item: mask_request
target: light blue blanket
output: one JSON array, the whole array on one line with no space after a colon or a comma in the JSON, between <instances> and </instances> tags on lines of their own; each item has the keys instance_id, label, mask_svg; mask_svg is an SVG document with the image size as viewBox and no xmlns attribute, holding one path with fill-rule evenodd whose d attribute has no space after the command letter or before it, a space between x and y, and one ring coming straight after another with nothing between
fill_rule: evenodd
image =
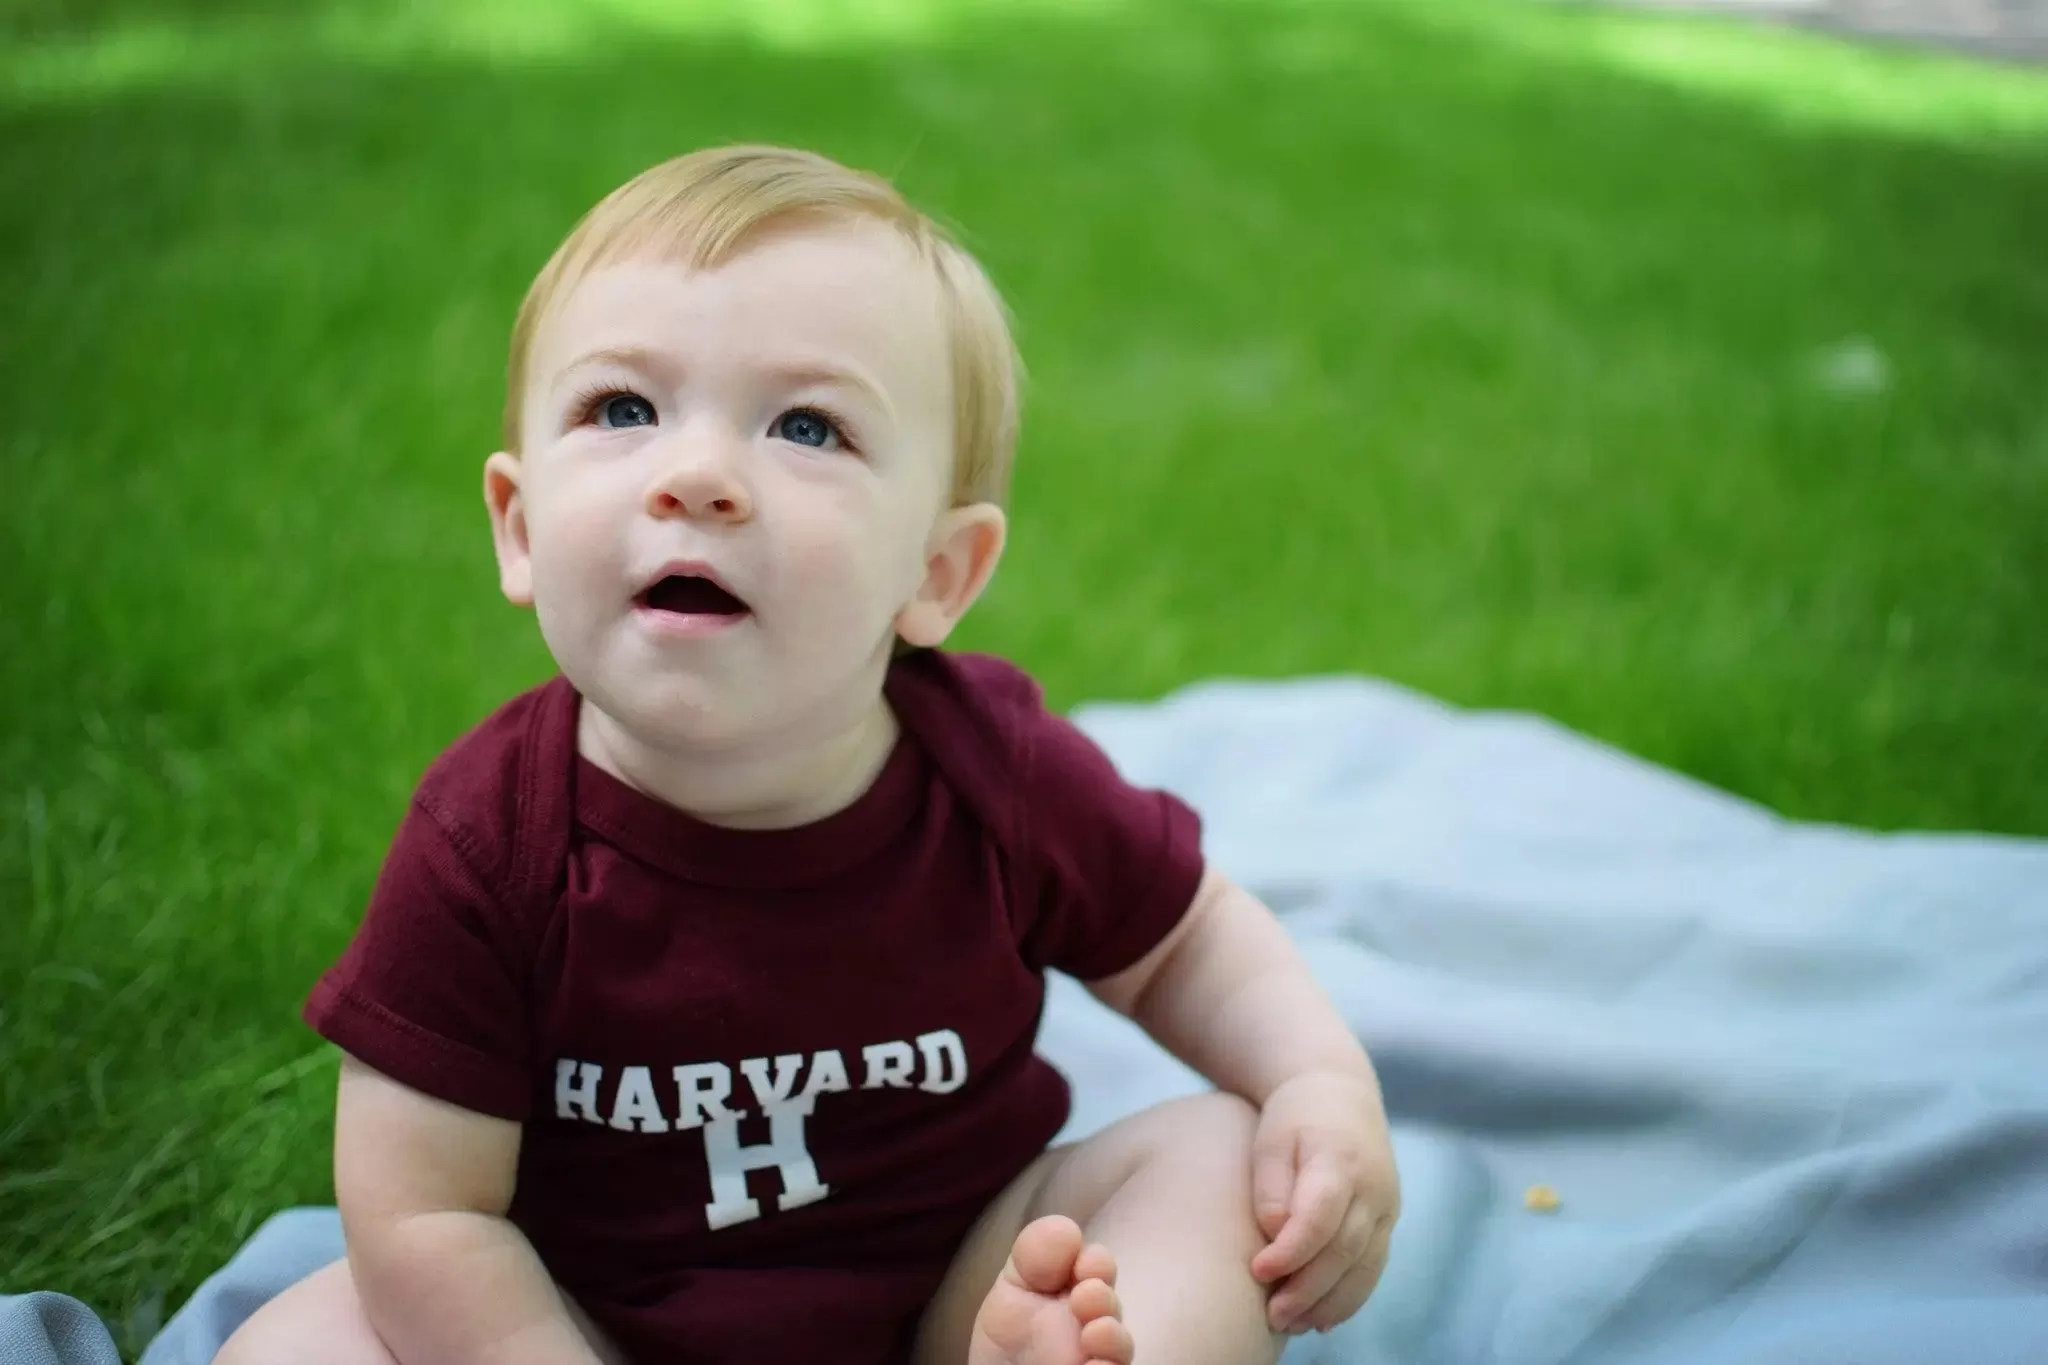
<instances>
[{"instance_id":1,"label":"light blue blanket","mask_svg":"<svg viewBox=\"0 0 2048 1365\"><path fill-rule=\"evenodd\" d=\"M1335 1333L1294 1343L1287 1363L1473 1362L1507 1365L2041 1365L2048 1360L2048 843L1963 837L1883 836L1795 824L1530 718L1459 713L1403 691L1354 679L1199 686L1156 705L1087 708L1080 717L1134 779L1175 788L1204 811L1213 857L1279 908L1382 1068L1408 1197L1387 1280L1365 1312ZM1075 1136L1200 1082L1063 979L1050 1002L1043 1047L1076 1081ZM340 1250L330 1211L299 1211L270 1225L165 1329L145 1365L199 1365L252 1304ZM25 1300L0 1300L0 1360L101 1365L86 1353L6 1351ZM1553 1186L1559 1207L1532 1212L1525 1189Z\"/></svg>"}]
</instances>

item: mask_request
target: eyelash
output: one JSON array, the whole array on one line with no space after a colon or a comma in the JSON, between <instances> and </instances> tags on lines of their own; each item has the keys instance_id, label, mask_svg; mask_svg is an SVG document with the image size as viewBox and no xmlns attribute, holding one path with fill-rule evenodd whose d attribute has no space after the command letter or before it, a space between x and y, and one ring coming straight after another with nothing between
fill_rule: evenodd
<instances>
[{"instance_id":1,"label":"eyelash","mask_svg":"<svg viewBox=\"0 0 2048 1365\"><path fill-rule=\"evenodd\" d=\"M616 384L598 383L578 392L569 408L575 426L594 425L599 407L612 398L641 396Z\"/></svg>"},{"instance_id":2,"label":"eyelash","mask_svg":"<svg viewBox=\"0 0 2048 1365\"><path fill-rule=\"evenodd\" d=\"M580 391L570 406L576 427L594 425L599 407L615 397L644 397L631 390L615 384L599 383ZM856 436L851 422L833 408L816 402L795 405L778 413L774 421L796 412L810 413L825 420L834 430L847 454L861 455L862 447Z\"/></svg>"}]
</instances>

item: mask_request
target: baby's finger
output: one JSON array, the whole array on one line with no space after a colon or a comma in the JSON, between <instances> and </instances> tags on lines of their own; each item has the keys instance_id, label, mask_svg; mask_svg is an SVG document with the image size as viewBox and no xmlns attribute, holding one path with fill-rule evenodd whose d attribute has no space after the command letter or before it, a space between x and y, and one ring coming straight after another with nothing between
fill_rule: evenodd
<instances>
[{"instance_id":1,"label":"baby's finger","mask_svg":"<svg viewBox=\"0 0 2048 1365\"><path fill-rule=\"evenodd\" d=\"M1296 1172L1297 1146L1293 1130L1281 1129L1270 1132L1263 1126L1255 1137L1252 1154L1253 1169L1251 1186L1255 1221L1268 1240L1278 1235L1288 1215Z\"/></svg>"},{"instance_id":2,"label":"baby's finger","mask_svg":"<svg viewBox=\"0 0 2048 1365\"><path fill-rule=\"evenodd\" d=\"M1298 1174L1288 1218L1273 1241L1255 1256L1251 1268L1256 1279L1267 1284L1299 1271L1321 1252L1338 1230L1351 1203L1351 1184L1329 1164L1312 1161Z\"/></svg>"},{"instance_id":3,"label":"baby's finger","mask_svg":"<svg viewBox=\"0 0 2048 1365\"><path fill-rule=\"evenodd\" d=\"M1266 1305L1270 1329L1278 1332L1305 1330L1309 1325L1308 1316L1318 1302L1340 1283L1348 1268L1346 1260L1332 1248L1315 1257L1307 1266L1289 1277L1276 1288Z\"/></svg>"},{"instance_id":4,"label":"baby's finger","mask_svg":"<svg viewBox=\"0 0 2048 1365\"><path fill-rule=\"evenodd\" d=\"M1303 1318L1307 1326L1324 1332L1349 1319L1367 1302L1381 1278L1387 1261L1389 1240L1393 1225L1390 1221L1382 1221L1363 1255L1337 1283Z\"/></svg>"},{"instance_id":5,"label":"baby's finger","mask_svg":"<svg viewBox=\"0 0 2048 1365\"><path fill-rule=\"evenodd\" d=\"M1363 1207L1354 1207L1337 1233L1310 1263L1278 1285L1269 1299L1268 1318L1278 1331L1319 1325L1310 1320L1317 1307L1336 1290L1367 1253L1374 1237L1374 1219Z\"/></svg>"}]
</instances>

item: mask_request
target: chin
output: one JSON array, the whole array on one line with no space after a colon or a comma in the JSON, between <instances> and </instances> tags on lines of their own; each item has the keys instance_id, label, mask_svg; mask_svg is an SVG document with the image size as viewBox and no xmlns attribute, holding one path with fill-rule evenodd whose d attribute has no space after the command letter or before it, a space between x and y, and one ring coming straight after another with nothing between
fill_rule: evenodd
<instances>
[{"instance_id":1,"label":"chin","mask_svg":"<svg viewBox=\"0 0 2048 1365\"><path fill-rule=\"evenodd\" d=\"M689 676L648 677L601 669L583 674L563 668L578 692L631 740L658 750L738 744L761 733L765 719L758 689L751 690L720 680Z\"/></svg>"},{"instance_id":2,"label":"chin","mask_svg":"<svg viewBox=\"0 0 2048 1365\"><path fill-rule=\"evenodd\" d=\"M718 748L740 745L759 737L767 726L758 708L727 699L702 695L688 689L664 689L660 695L635 698L624 713L614 717L635 739L651 747L666 749Z\"/></svg>"}]
</instances>

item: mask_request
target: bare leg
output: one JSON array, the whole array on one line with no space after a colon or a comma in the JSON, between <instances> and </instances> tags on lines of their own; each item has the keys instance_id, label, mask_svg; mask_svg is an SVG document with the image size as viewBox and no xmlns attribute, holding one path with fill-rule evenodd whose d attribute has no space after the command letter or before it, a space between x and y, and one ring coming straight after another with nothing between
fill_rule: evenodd
<instances>
[{"instance_id":1,"label":"bare leg","mask_svg":"<svg viewBox=\"0 0 2048 1365\"><path fill-rule=\"evenodd\" d=\"M396 1365L395 1359L381 1341L360 1308L346 1261L337 1261L303 1279L262 1306L229 1338L215 1358L214 1365Z\"/></svg>"},{"instance_id":2,"label":"bare leg","mask_svg":"<svg viewBox=\"0 0 2048 1365\"><path fill-rule=\"evenodd\" d=\"M1266 1290L1251 1277L1250 1261L1265 1242L1254 1220L1250 1194L1250 1144L1256 1116L1248 1103L1214 1093L1167 1104L1128 1119L1080 1144L1048 1153L991 1205L961 1250L920 1331L918 1365L981 1365L990 1360L1027 1362L1031 1365L1078 1365L1092 1358L1126 1361L1129 1355L1094 1356L1109 1328L1099 1327L1086 1355L1077 1330L1055 1313L1033 1319L1047 1330L1021 1348L992 1342L989 1314L1013 1312L1016 1284L1004 1271L1045 1229L1037 1220L1050 1216L1070 1218L1109 1254L1108 1261L1081 1264L1064 1292L1040 1293L1044 1303L1071 1302L1087 1279L1113 1269L1114 1302L1139 1360L1171 1365L1244 1365L1276 1361L1284 1341L1266 1326Z\"/></svg>"},{"instance_id":3,"label":"bare leg","mask_svg":"<svg viewBox=\"0 0 2048 1365\"><path fill-rule=\"evenodd\" d=\"M305 1278L264 1305L229 1338L215 1358L214 1365L400 1365L377 1334L361 1306L347 1262L339 1260ZM574 1322L605 1365L626 1365L625 1359L573 1300L563 1299Z\"/></svg>"}]
</instances>

